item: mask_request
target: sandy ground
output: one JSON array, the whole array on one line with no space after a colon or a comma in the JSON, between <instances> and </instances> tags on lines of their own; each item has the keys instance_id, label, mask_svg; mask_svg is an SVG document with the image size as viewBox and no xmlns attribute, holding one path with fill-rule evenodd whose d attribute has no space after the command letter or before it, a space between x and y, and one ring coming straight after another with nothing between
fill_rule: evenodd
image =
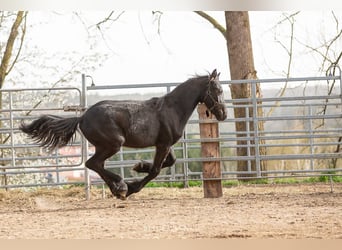
<instances>
[{"instance_id":1,"label":"sandy ground","mask_svg":"<svg viewBox=\"0 0 342 250\"><path fill-rule=\"evenodd\" d=\"M251 238L266 239L270 238L283 239L310 239L314 238L331 239L342 239L342 184L334 184L334 190L332 194L330 184L302 184L298 185L243 185L224 189L224 194L222 198L212 199L203 198L203 188L190 188L186 189L170 188L146 188L124 201L111 198L107 191L104 198L101 189L93 189L90 201L85 201L84 192L81 188L74 188L66 190L58 189L44 189L32 192L25 192L16 190L8 191L0 190L0 239L128 239L164 239Z\"/></svg>"}]
</instances>

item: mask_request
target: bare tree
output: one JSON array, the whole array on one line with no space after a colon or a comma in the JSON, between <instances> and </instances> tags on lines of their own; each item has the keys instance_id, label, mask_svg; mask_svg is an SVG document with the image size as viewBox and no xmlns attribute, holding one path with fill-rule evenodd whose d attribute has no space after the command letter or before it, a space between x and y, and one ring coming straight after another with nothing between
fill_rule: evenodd
<instances>
[{"instance_id":1,"label":"bare tree","mask_svg":"<svg viewBox=\"0 0 342 250\"><path fill-rule=\"evenodd\" d=\"M21 52L22 47L26 31L26 20L27 12L22 11L18 11L17 13L4 12L0 12L1 17L0 22L0 28L6 26L5 22L12 22L7 41L5 46L0 50L2 57L0 67L0 89L2 89L6 78L13 68L17 61ZM0 145L4 143L5 138L3 138L3 134L0 134ZM0 111L2 108L2 92L0 92ZM3 158L4 154L4 150L0 150L0 158ZM6 179L7 181L6 174L3 179L4 180L0 179L1 182L5 182L4 184L6 185ZM18 46L16 46L16 42L20 42ZM2 123L0 120L0 128L2 127ZM0 163L3 165L3 162ZM12 20L14 16L14 20Z\"/></svg>"},{"instance_id":2,"label":"bare tree","mask_svg":"<svg viewBox=\"0 0 342 250\"><path fill-rule=\"evenodd\" d=\"M331 11L331 15L333 19L335 24L336 30L335 34L331 37L327 38L324 38L324 42L318 46L309 45L299 41L299 39L295 40L307 48L312 52L318 55L321 59L321 65L319 71L324 72L328 75L333 75L338 74L336 66L338 66L341 61L342 55L342 50L340 46L342 39L342 30L340 26L340 20L336 15L334 11ZM336 80L330 81L327 82L327 94L330 95L332 94L336 84ZM327 112L329 99L325 99L325 104L319 112L320 114L325 115ZM337 168L337 162L338 158L331 158L331 168ZM323 118L320 123L316 127L316 129L325 126L325 121ZM340 152L340 144L336 145L335 153ZM336 139L339 144L342 140L342 136Z\"/></svg>"},{"instance_id":3,"label":"bare tree","mask_svg":"<svg viewBox=\"0 0 342 250\"><path fill-rule=\"evenodd\" d=\"M295 51L293 48L295 44L298 47L304 48L305 54L310 54L318 59L319 64L317 68L317 72L328 75L335 75L337 70L336 66L340 63L342 56L341 46L340 46L342 39L342 30L340 27L340 18L336 15L334 11L331 11L331 17L323 21L330 25L330 27L336 27L331 29L331 33L325 30L320 34L322 39L317 39L317 34L315 40L310 42L296 36L295 29L296 17L300 15L300 11L292 13L282 13L282 19L278 22L275 25L272 29L274 29L281 25L290 25L289 35L287 32L285 36L289 38L289 43L287 44L283 41L286 41L285 37L278 38L275 34L276 41L285 51L288 56L287 72L285 72L286 77L290 77L290 73L292 68L292 64L295 60ZM327 95L331 95L336 87L336 80L331 81L327 81ZM317 110L318 114L325 115L327 112L329 99L327 98L321 109ZM316 121L319 122L314 129L317 129L325 126L325 118ZM287 87L287 81L279 93L278 96L283 96ZM336 168L338 158L333 158L331 161L331 167ZM335 148L335 153L340 152L340 144ZM274 110L273 106L266 116L269 116ZM341 142L342 137L335 139L339 142ZM317 44L317 41L322 41Z\"/></svg>"},{"instance_id":4,"label":"bare tree","mask_svg":"<svg viewBox=\"0 0 342 250\"><path fill-rule=\"evenodd\" d=\"M58 25L59 20L65 19L70 20L75 17L74 13L39 12L29 13L36 17L27 21L27 12L20 11L16 12L6 12L4 11L0 13L0 63L0 87L17 85L20 88L28 84L32 87L49 87L51 88L62 85L75 86L80 79L81 72L89 72L94 70L105 62L108 57L108 49L103 49L99 41L101 38L98 31L101 33L101 21L94 26L92 30L97 30L97 34L92 33L85 37L83 46L87 46L88 50L83 47L67 47L63 52L52 49L47 49L43 46L39 47L41 43L35 43L34 37L29 36L41 25L50 25L50 17L53 17L54 25ZM28 115L38 107L48 104L50 100L51 95L41 92L31 99L30 106L31 110L22 115ZM11 152L9 149L0 149L0 165L5 166L0 169L0 171L6 172L6 166L11 164L5 160ZM54 41L58 45L58 39L67 40L64 36L65 30L61 23L61 28L55 31L61 35L55 37ZM10 141L11 135L5 132L0 133L0 145ZM0 175L0 183L7 185L7 175ZM2 97L0 91L0 110L2 109L2 105L6 100ZM115 22L115 17L112 15L108 15L107 21ZM8 126L8 123L0 122L0 128ZM30 28L30 32L26 32L26 26ZM24 44L24 40L30 42ZM43 33L42 37L45 38Z\"/></svg>"},{"instance_id":5,"label":"bare tree","mask_svg":"<svg viewBox=\"0 0 342 250\"><path fill-rule=\"evenodd\" d=\"M227 11L224 13L226 22L225 27L220 24L214 18L202 11L196 11L196 13L209 22L223 35L227 42L227 46L231 78L232 80L249 79L257 79L256 69L255 71L252 46L248 11L242 11L238 12L232 11ZM247 137L247 122L236 121L235 125L238 136L237 145L238 143L237 154L239 156L247 156L247 140L242 138ZM251 84L232 84L230 87L232 98L233 100L249 98L251 97ZM236 107L234 109L234 114L235 118L241 118L252 117L253 113L252 107L248 109L248 114L246 114L246 108ZM238 171L248 171L248 162L245 160L239 160L237 163L237 167ZM256 124L251 121L249 125L250 131L254 131L254 127L258 125L258 131L262 132L264 127L263 121L260 121ZM257 97L261 97L261 90L258 83L256 86ZM259 154L262 155L266 154L265 147L260 146L259 149ZM251 177L251 175L239 174L238 176L240 180L244 180L246 176ZM260 169L262 170L266 170L266 162L261 162ZM251 170L255 171L257 167L254 160L251 165ZM258 108L257 112L259 117L263 117L262 109ZM250 154L255 155L255 151L253 147ZM249 142L253 145L256 141L252 140ZM260 141L258 142L261 144L264 142ZM237 104L241 105L240 101L238 103Z\"/></svg>"},{"instance_id":6,"label":"bare tree","mask_svg":"<svg viewBox=\"0 0 342 250\"><path fill-rule=\"evenodd\" d=\"M26 29L26 18L27 12L22 11L18 11L15 15L17 15L13 23L7 40L6 45L3 51L1 51L2 55L1 63L0 68L0 88L2 88L6 77L10 72L13 68L19 57L23 43L25 35ZM16 51L14 46L19 37L20 38L20 42L19 46ZM2 22L4 22L4 16L7 14L3 12L0 15L2 15ZM19 36L21 32L21 38ZM13 53L16 53L14 57Z\"/></svg>"},{"instance_id":7,"label":"bare tree","mask_svg":"<svg viewBox=\"0 0 342 250\"><path fill-rule=\"evenodd\" d=\"M287 69L285 73L287 79L288 78L290 77L293 58L294 35L295 19L295 17L301 12L297 11L297 12L290 14L283 13L284 18L277 23L273 28L278 27L276 26L280 25L285 22L289 24L290 25L290 29L289 44L287 45L281 40L276 38L276 42L285 50L288 57ZM284 96L285 93L288 85L288 84L287 80L284 85L280 90L277 96L280 97ZM266 115L268 118L273 113L276 107L278 107L278 106L280 102L278 101L277 101L274 106L272 106L269 110Z\"/></svg>"}]
</instances>

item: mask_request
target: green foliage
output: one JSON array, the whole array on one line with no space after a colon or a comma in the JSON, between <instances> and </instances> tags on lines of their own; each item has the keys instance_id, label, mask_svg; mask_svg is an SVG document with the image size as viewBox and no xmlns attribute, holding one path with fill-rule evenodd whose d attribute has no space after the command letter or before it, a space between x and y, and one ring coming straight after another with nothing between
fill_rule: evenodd
<instances>
[{"instance_id":1,"label":"green foliage","mask_svg":"<svg viewBox=\"0 0 342 250\"><path fill-rule=\"evenodd\" d=\"M330 182L331 179L334 182L342 182L342 176L340 176L336 175L336 172L331 171L333 172L328 172L322 173L322 175L318 177L316 177L316 181L321 182Z\"/></svg>"},{"instance_id":2,"label":"green foliage","mask_svg":"<svg viewBox=\"0 0 342 250\"><path fill-rule=\"evenodd\" d=\"M323 173L319 176L312 177L294 178L281 178L273 180L273 183L280 184L292 184L309 183L330 182L330 178L331 178L333 182L341 183L342 181L342 176L336 175L335 174L337 173L333 172L327 172Z\"/></svg>"},{"instance_id":3,"label":"green foliage","mask_svg":"<svg viewBox=\"0 0 342 250\"><path fill-rule=\"evenodd\" d=\"M145 186L148 187L172 187L183 188L185 187L184 182L154 182L152 181ZM191 180L189 181L188 182L188 187L201 187L202 185L202 181L195 181Z\"/></svg>"},{"instance_id":4,"label":"green foliage","mask_svg":"<svg viewBox=\"0 0 342 250\"><path fill-rule=\"evenodd\" d=\"M259 179L252 180L247 182L247 184L268 184L269 183L268 180L269 179L263 178Z\"/></svg>"},{"instance_id":5,"label":"green foliage","mask_svg":"<svg viewBox=\"0 0 342 250\"><path fill-rule=\"evenodd\" d=\"M238 186L240 184L238 180L226 180L222 181L222 186L225 187L229 187Z\"/></svg>"},{"instance_id":6,"label":"green foliage","mask_svg":"<svg viewBox=\"0 0 342 250\"><path fill-rule=\"evenodd\" d=\"M246 183L247 182L243 182L236 180L223 180L222 182L222 186L225 187L232 187L240 185L262 185L274 183L275 184L292 184L309 183L326 182L330 181L330 177L325 175L323 175L318 177L304 178L284 178L274 179L271 181L264 178L250 181ZM173 187L184 188L184 182L151 182L145 187ZM192 180L188 182L188 186L191 187L201 187L203 183L201 180L196 181ZM342 182L342 176L333 176L332 179L335 182Z\"/></svg>"},{"instance_id":7,"label":"green foliage","mask_svg":"<svg viewBox=\"0 0 342 250\"><path fill-rule=\"evenodd\" d=\"M243 182L236 180L222 180L222 187L232 187L240 185L262 185L274 183L275 184L290 184L311 183L330 182L330 175L328 174L335 174L333 171L328 173L324 173L320 176L307 178L284 178L272 179L272 181L268 180L264 178L250 181L246 183L247 182ZM147 184L145 188L158 188L162 187L167 188L185 188L185 181L177 181L175 182L166 180L165 182L159 181L153 181ZM204 181L200 180L188 180L188 187L202 187ZM76 184L64 185L62 189L71 189L74 187L83 187L86 185L83 183L74 183ZM332 176L332 181L338 183L342 183L342 176L334 175ZM104 187L101 185L95 185L95 188L101 189ZM107 188L106 184L104 188Z\"/></svg>"},{"instance_id":8,"label":"green foliage","mask_svg":"<svg viewBox=\"0 0 342 250\"><path fill-rule=\"evenodd\" d=\"M302 183L304 180L297 178L278 178L280 179L275 179L274 178L273 183L278 184L295 184Z\"/></svg>"},{"instance_id":9,"label":"green foliage","mask_svg":"<svg viewBox=\"0 0 342 250\"><path fill-rule=\"evenodd\" d=\"M184 187L184 183L178 182L151 182L147 184L146 187L152 188L157 187L173 187L182 188Z\"/></svg>"}]
</instances>

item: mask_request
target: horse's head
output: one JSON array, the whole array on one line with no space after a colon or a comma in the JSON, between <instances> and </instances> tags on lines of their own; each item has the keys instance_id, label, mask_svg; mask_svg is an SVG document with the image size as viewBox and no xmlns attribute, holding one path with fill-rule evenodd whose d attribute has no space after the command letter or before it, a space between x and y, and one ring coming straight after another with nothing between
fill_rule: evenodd
<instances>
[{"instance_id":1,"label":"horse's head","mask_svg":"<svg viewBox=\"0 0 342 250\"><path fill-rule=\"evenodd\" d=\"M219 77L220 73L217 73L216 68L208 77L208 86L206 94L203 100L203 101L210 112L214 114L217 120L221 121L225 120L227 116L226 107L224 101L223 89L219 81Z\"/></svg>"}]
</instances>

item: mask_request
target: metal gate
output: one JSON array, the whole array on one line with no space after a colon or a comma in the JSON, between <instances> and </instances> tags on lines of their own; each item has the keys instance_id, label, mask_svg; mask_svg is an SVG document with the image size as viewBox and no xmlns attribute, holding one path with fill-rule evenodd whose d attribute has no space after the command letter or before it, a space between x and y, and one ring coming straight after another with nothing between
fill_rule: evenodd
<instances>
[{"instance_id":1,"label":"metal gate","mask_svg":"<svg viewBox=\"0 0 342 250\"><path fill-rule=\"evenodd\" d=\"M342 142L342 77L340 68L336 66L329 71L335 73L328 76L253 80L222 81L228 110L228 118L219 124L220 133L219 137L210 140L220 142L220 157L201 158L201 142L208 140L200 138L199 123L208 121L199 120L196 109L185 129L183 137L174 147L177 159L174 166L164 169L155 181L166 182L182 182L187 186L190 180L203 180L202 171L202 163L206 161L219 161L222 169L222 180L238 179L241 173L254 178L306 177L325 175L342 175L342 154L340 149ZM94 82L88 83L86 76L82 74L82 89L74 88L57 88L21 89L1 90L2 96L0 139L0 188L29 187L85 183L88 191L91 184L104 183L84 167L83 163L94 151L80 135L70 146L51 152L46 152L24 136L18 129L21 120L28 122L42 114L73 115L80 115L84 109L99 100L89 100L93 93L107 93L106 97L100 96L100 99L126 99L125 93L129 91L140 94L128 97L145 99L151 96L161 96L171 91L178 83L135 84L127 85L105 85ZM132 166L142 160L153 160L154 148L138 149L123 148L118 153L107 161L105 167L123 176L126 181L142 177L132 170ZM230 84L251 84L251 97L247 99L230 100ZM236 119L233 114L236 107L246 108L246 117ZM246 131L235 131L235 122L246 123ZM237 169L237 161L244 161L247 169L242 172ZM236 151L243 146L248 154L239 156ZM264 131L253 125L261 121L264 123ZM263 97L258 97L256 89L258 83L262 91ZM257 109L262 109L263 115L258 114ZM238 145L237 141L245 142ZM265 154L260 154L262 148Z\"/></svg>"},{"instance_id":2,"label":"metal gate","mask_svg":"<svg viewBox=\"0 0 342 250\"><path fill-rule=\"evenodd\" d=\"M0 120L1 124L0 129L0 188L26 187L60 185L83 182L84 178L82 162L83 162L82 151L80 148L81 142L80 135L72 145L52 152L48 152L37 145L19 131L19 127L22 121L27 123L43 114L65 115L65 111L72 107L81 105L81 91L76 88L34 88L30 89L16 89L0 90L2 101L2 106L0 110ZM78 173L81 178L77 178L77 169L83 173ZM75 112L71 115L79 115L80 112Z\"/></svg>"},{"instance_id":3,"label":"metal gate","mask_svg":"<svg viewBox=\"0 0 342 250\"><path fill-rule=\"evenodd\" d=\"M239 175L243 174L248 178L308 177L326 175L340 175L342 170L341 153L340 149L342 134L342 83L341 69L337 66L330 70L331 75L320 77L310 77L225 81L221 81L227 98L228 118L223 122L219 122L220 134L219 138L210 140L220 142L220 158L201 158L201 142L208 140L200 138L199 127L199 122L209 122L199 120L196 109L185 128L183 137L174 147L177 158L175 165L169 169L163 169L156 181L170 182L179 181L184 182L186 187L189 180L203 180L202 171L202 163L206 161L220 161L222 172L221 180L239 179ZM120 174L126 179L139 179L140 175L131 171L131 167L142 159L152 161L154 148L140 149L134 149L122 148L118 154L106 162L106 167ZM115 99L127 98L119 93L124 90L135 89L136 93L150 92L157 88L159 95L165 95L180 83L162 83L160 84L104 85L98 85L93 84L83 88L89 93L93 91L111 92ZM250 84L251 90L251 97L247 99L231 100L229 86L233 84ZM236 119L233 114L236 107L245 108L246 117ZM235 122L246 123L246 131L235 131ZM237 161L244 161L246 165L246 171L237 170ZM236 153L239 147L245 147L248 154L240 156ZM263 93L263 97L258 97L256 87L258 83ZM260 130L257 125L261 120L264 124L265 130ZM262 116L256 112L259 108L263 110ZM259 154L262 147L265 154ZM245 142L238 146L237 141Z\"/></svg>"}]
</instances>

